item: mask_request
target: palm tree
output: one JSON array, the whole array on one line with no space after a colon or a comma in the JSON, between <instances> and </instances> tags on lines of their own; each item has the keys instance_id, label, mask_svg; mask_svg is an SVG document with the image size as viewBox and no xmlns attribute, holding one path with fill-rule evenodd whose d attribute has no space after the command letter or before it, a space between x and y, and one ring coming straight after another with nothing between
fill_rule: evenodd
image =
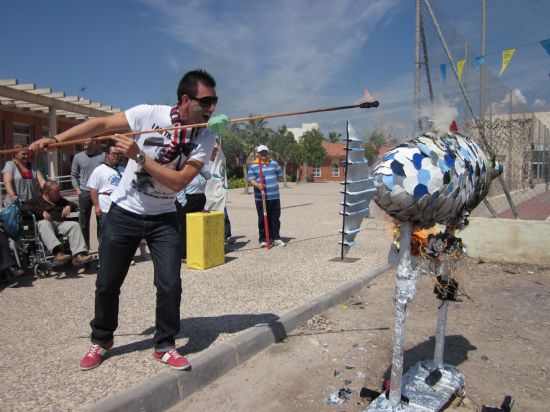
<instances>
[{"instance_id":1,"label":"palm tree","mask_svg":"<svg viewBox=\"0 0 550 412\"><path fill-rule=\"evenodd\" d=\"M341 135L342 134L333 131L329 132L328 141L331 143L336 143L340 142Z\"/></svg>"},{"instance_id":2,"label":"palm tree","mask_svg":"<svg viewBox=\"0 0 550 412\"><path fill-rule=\"evenodd\" d=\"M245 183L244 192L249 193L248 176L248 170L246 160L255 156L255 148L260 144L266 144L271 131L267 127L267 121L264 119L260 119L256 120L250 120L240 129L243 140L243 150L247 151L245 158L245 162L242 164ZM257 115L251 113L248 117L253 117Z\"/></svg>"}]
</instances>

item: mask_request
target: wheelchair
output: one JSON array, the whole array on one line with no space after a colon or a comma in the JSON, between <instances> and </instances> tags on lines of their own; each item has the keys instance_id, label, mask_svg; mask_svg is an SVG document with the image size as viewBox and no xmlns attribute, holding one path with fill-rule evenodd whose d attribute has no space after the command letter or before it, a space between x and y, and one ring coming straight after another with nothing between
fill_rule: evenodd
<instances>
[{"instance_id":1,"label":"wheelchair","mask_svg":"<svg viewBox=\"0 0 550 412\"><path fill-rule=\"evenodd\" d=\"M44 278L52 275L52 272L67 269L72 263L68 263L56 264L52 253L46 247L39 234L37 221L35 216L31 212L22 213L20 221L20 227L18 239L14 239L10 237L10 241L14 255L18 265L23 269L34 274L38 278ZM62 245L61 247L63 252L70 253L70 249L68 237L60 235L57 236ZM89 269L90 262L83 265ZM78 221L78 217L70 219Z\"/></svg>"}]
</instances>

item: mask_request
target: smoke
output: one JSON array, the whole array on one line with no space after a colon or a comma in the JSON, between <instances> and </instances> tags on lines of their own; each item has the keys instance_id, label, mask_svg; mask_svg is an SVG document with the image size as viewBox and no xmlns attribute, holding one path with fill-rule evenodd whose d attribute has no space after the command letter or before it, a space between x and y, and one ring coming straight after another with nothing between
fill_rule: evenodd
<instances>
[{"instance_id":1,"label":"smoke","mask_svg":"<svg viewBox=\"0 0 550 412\"><path fill-rule=\"evenodd\" d=\"M439 136L440 136L448 132L451 124L458 117L458 109L443 99L438 99L440 100L429 107L423 109L420 116L426 117L429 121L429 127Z\"/></svg>"}]
</instances>

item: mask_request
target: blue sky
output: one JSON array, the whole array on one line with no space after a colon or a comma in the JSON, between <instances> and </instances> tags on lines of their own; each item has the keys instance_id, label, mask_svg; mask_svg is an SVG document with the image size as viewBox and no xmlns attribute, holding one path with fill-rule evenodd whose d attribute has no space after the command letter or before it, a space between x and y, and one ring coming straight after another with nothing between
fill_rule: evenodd
<instances>
[{"instance_id":1,"label":"blue sky","mask_svg":"<svg viewBox=\"0 0 550 412\"><path fill-rule=\"evenodd\" d=\"M182 74L190 68L203 67L217 78L220 101L217 111L233 118L246 116L251 113L267 114L352 104L361 99L365 88L382 103L380 108L366 113L358 109L268 121L271 128L283 124L296 128L303 122L318 122L323 132L344 130L346 120L351 120L360 134L378 127L389 130L398 138L412 133L415 29L414 0L316 0L240 0L177 0L15 1L2 0L0 19L0 78L16 78L21 83L31 83L126 109L140 103L174 104L177 84ZM500 50L550 38L550 2L546 0L487 0L489 14L487 37L488 66L497 73L500 68ZM540 110L550 110L550 56L538 45L520 47L500 81L517 92L513 95ZM481 0L432 0L454 53L460 54L465 39L474 57L480 51ZM444 89L453 87L452 81L437 84L439 63L446 63L432 28L427 27L433 76L439 93L446 94Z\"/></svg>"}]
</instances>

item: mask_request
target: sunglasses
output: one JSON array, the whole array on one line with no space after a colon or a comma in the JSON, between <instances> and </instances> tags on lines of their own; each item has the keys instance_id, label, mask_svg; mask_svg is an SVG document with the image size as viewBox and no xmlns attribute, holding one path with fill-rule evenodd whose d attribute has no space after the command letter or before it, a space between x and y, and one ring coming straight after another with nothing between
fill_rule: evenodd
<instances>
[{"instance_id":1,"label":"sunglasses","mask_svg":"<svg viewBox=\"0 0 550 412\"><path fill-rule=\"evenodd\" d=\"M212 105L217 105L218 100L218 96L207 96L200 98L188 95L188 97L198 102L200 106L204 109L208 108Z\"/></svg>"}]
</instances>

